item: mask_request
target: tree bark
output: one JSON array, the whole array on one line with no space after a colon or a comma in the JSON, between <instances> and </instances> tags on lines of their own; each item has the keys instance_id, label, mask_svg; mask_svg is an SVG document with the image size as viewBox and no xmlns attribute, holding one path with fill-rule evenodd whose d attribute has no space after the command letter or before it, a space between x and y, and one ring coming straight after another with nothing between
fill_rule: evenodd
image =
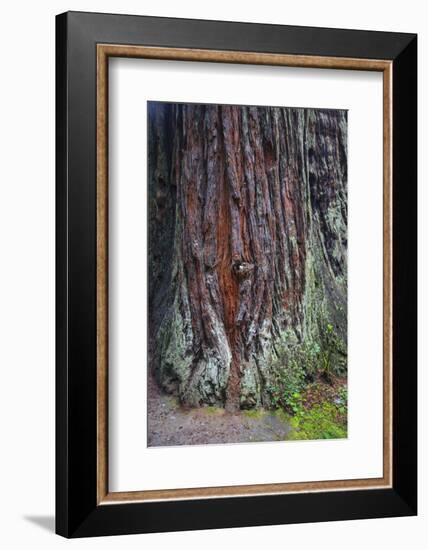
<instances>
[{"instance_id":1,"label":"tree bark","mask_svg":"<svg viewBox=\"0 0 428 550\"><path fill-rule=\"evenodd\" d=\"M271 384L298 349L306 351L308 342L315 342L320 349L326 345L325 326L334 328L336 347L340 350L334 368L346 369L347 219L347 111L333 110L160 103L152 101L149 105L149 297L150 363L162 388L179 396L182 403L192 406L215 404L233 410L272 405ZM302 352L299 359L306 365Z\"/></svg>"}]
</instances>

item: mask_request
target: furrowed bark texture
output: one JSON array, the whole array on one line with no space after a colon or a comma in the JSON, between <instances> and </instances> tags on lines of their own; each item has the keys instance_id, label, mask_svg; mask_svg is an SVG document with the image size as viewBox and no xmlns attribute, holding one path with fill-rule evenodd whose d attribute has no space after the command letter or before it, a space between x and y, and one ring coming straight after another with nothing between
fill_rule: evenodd
<instances>
[{"instance_id":1,"label":"furrowed bark texture","mask_svg":"<svg viewBox=\"0 0 428 550\"><path fill-rule=\"evenodd\" d=\"M332 327L342 355L346 355L347 223L347 111L290 108L150 103L149 107L149 289L150 363L162 388L180 397L182 403L192 406L215 404L233 410L271 404L270 386L280 370L311 342L322 348L325 326Z\"/></svg>"}]
</instances>

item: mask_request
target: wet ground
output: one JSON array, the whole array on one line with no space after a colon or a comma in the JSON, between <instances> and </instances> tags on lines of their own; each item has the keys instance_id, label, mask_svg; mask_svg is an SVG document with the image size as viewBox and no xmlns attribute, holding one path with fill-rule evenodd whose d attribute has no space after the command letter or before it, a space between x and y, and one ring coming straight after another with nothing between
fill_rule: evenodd
<instances>
[{"instance_id":1,"label":"wet ground","mask_svg":"<svg viewBox=\"0 0 428 550\"><path fill-rule=\"evenodd\" d=\"M284 418L272 412L262 410L254 411L240 411L236 413L228 413L223 408L207 407L189 409L181 407L177 399L161 392L154 379L150 376L148 387L148 446L171 446L186 445L278 441L285 440L291 428Z\"/></svg>"}]
</instances>

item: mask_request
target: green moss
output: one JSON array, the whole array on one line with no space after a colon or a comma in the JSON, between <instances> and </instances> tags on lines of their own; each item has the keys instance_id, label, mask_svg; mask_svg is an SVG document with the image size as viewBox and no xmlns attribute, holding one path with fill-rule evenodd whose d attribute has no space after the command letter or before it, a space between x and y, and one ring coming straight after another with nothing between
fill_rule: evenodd
<instances>
[{"instance_id":1,"label":"green moss","mask_svg":"<svg viewBox=\"0 0 428 550\"><path fill-rule=\"evenodd\" d=\"M337 407L333 404L325 402L314 406L310 409L301 408L294 416L290 418L290 424L293 428L288 437L291 440L310 440L333 439L341 439L347 437L347 428L346 423L341 422L338 418L338 412Z\"/></svg>"},{"instance_id":2,"label":"green moss","mask_svg":"<svg viewBox=\"0 0 428 550\"><path fill-rule=\"evenodd\" d=\"M244 410L242 411L245 416L249 418L258 419L262 418L266 413L267 412L263 409L262 408L258 409Z\"/></svg>"},{"instance_id":3,"label":"green moss","mask_svg":"<svg viewBox=\"0 0 428 550\"><path fill-rule=\"evenodd\" d=\"M207 406L203 408L204 412L208 414L209 415L223 415L224 413L224 409L219 407L211 406Z\"/></svg>"}]
</instances>

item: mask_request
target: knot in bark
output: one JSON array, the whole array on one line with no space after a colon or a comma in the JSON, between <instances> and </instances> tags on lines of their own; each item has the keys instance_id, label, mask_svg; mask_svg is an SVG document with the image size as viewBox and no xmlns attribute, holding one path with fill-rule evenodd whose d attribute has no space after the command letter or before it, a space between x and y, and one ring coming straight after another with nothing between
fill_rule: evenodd
<instances>
[{"instance_id":1,"label":"knot in bark","mask_svg":"<svg viewBox=\"0 0 428 550\"><path fill-rule=\"evenodd\" d=\"M245 262L237 261L233 263L232 269L236 277L240 280L244 280L250 277L250 276L254 269L254 264L249 263Z\"/></svg>"}]
</instances>

